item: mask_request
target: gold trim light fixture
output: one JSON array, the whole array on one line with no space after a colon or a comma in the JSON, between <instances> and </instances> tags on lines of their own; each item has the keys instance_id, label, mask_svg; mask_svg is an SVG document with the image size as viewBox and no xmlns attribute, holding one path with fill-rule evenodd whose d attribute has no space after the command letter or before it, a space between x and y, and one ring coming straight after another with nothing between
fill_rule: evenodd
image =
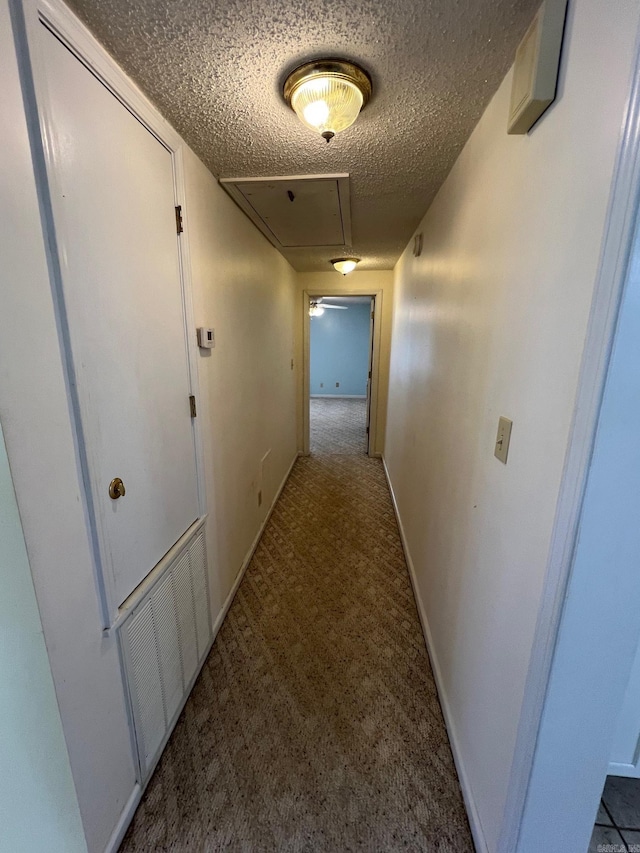
<instances>
[{"instance_id":1,"label":"gold trim light fixture","mask_svg":"<svg viewBox=\"0 0 640 853\"><path fill-rule=\"evenodd\" d=\"M335 59L320 59L305 64L295 69L287 78L284 85L284 98L305 126L319 133L328 143L336 134L352 125L371 97L372 87L370 76L360 67L350 61Z\"/></svg>"},{"instance_id":2,"label":"gold trim light fixture","mask_svg":"<svg viewBox=\"0 0 640 853\"><path fill-rule=\"evenodd\" d=\"M335 270L343 275L346 275L354 270L360 260L359 258L349 257L347 258L339 258L333 259L329 262L334 266Z\"/></svg>"}]
</instances>

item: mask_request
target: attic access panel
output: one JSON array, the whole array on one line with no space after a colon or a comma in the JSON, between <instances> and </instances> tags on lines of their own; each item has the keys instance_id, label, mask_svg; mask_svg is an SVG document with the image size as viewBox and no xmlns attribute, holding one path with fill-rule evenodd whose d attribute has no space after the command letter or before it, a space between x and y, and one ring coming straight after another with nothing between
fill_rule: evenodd
<instances>
[{"instance_id":1,"label":"attic access panel","mask_svg":"<svg viewBox=\"0 0 640 853\"><path fill-rule=\"evenodd\" d=\"M238 178L220 179L220 183L267 238L277 249L314 247L341 248L351 244L351 224L348 174L260 178Z\"/></svg>"}]
</instances>

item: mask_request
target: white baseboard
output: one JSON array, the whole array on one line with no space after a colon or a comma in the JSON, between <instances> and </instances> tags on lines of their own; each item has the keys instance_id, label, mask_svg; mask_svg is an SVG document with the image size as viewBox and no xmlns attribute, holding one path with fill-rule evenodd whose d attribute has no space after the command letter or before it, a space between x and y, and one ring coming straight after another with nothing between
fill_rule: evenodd
<instances>
[{"instance_id":1,"label":"white baseboard","mask_svg":"<svg viewBox=\"0 0 640 853\"><path fill-rule=\"evenodd\" d=\"M144 785L137 782L125 806L103 853L116 853L129 826L146 788L160 759L177 721L214 643L218 633L233 602L235 596L281 493L300 454L297 451L274 497L262 523L247 553L229 593L218 615L215 619L212 626L212 636L206 652L203 656L196 672L193 677L190 688L182 701L172 724L167 733L163 747L158 755L153 769Z\"/></svg>"},{"instance_id":2,"label":"white baseboard","mask_svg":"<svg viewBox=\"0 0 640 853\"><path fill-rule=\"evenodd\" d=\"M422 629L436 684L438 695L444 718L473 838L477 853L489 853L489 850L473 795L465 769L443 681L441 672L425 610L419 590L415 568L411 556L386 462L383 454L382 460L387 482L389 488L414 595Z\"/></svg>"},{"instance_id":3,"label":"white baseboard","mask_svg":"<svg viewBox=\"0 0 640 853\"><path fill-rule=\"evenodd\" d=\"M361 399L365 400L367 399L366 395L356 395L334 394L311 394L309 398L314 399Z\"/></svg>"},{"instance_id":4,"label":"white baseboard","mask_svg":"<svg viewBox=\"0 0 640 853\"><path fill-rule=\"evenodd\" d=\"M133 790L125 806L109 840L105 848L105 853L117 853L125 834L131 822L142 797L143 788L137 781Z\"/></svg>"}]
</instances>

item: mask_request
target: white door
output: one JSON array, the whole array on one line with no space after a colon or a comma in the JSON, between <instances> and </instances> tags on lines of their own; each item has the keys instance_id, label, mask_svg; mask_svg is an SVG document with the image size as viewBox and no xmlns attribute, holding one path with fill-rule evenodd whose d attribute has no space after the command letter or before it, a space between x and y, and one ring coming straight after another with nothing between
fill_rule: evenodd
<instances>
[{"instance_id":1,"label":"white door","mask_svg":"<svg viewBox=\"0 0 640 853\"><path fill-rule=\"evenodd\" d=\"M42 39L53 146L52 194L62 268L62 283L91 492L103 567L115 607L125 599L199 515L194 432L189 403L190 388L176 219L172 155L56 37L42 26ZM112 479L122 478L126 495L115 499L108 494Z\"/></svg>"}]
</instances>

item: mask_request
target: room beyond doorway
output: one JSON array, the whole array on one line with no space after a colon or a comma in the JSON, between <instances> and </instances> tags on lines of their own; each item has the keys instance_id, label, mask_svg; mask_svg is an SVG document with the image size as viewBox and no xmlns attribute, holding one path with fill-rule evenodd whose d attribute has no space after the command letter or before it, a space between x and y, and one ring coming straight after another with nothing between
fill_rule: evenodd
<instances>
[{"instance_id":1,"label":"room beyond doorway","mask_svg":"<svg viewBox=\"0 0 640 853\"><path fill-rule=\"evenodd\" d=\"M367 295L342 295L320 296L310 295L308 312L308 360L306 405L309 419L309 453L367 454L370 449L370 433L374 340L375 297Z\"/></svg>"},{"instance_id":2,"label":"room beyond doorway","mask_svg":"<svg viewBox=\"0 0 640 853\"><path fill-rule=\"evenodd\" d=\"M310 455L322 454L327 455L363 455L367 453L367 405L365 399L336 399L312 397L310 401Z\"/></svg>"}]
</instances>

